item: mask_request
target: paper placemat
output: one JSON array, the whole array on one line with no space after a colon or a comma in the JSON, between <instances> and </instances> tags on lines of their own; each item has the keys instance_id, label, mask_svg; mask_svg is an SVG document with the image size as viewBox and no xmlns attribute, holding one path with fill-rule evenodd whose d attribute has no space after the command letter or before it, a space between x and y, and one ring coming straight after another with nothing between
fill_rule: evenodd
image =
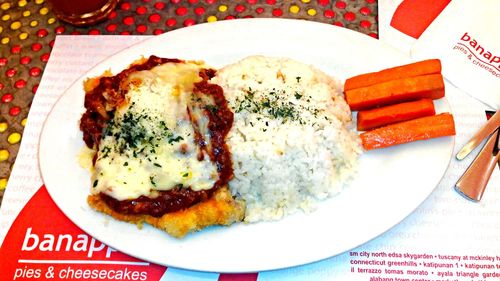
<instances>
[{"instance_id":1,"label":"paper placemat","mask_svg":"<svg viewBox=\"0 0 500 281\"><path fill-rule=\"evenodd\" d=\"M156 275L150 274L148 280L366 280L457 280L470 280L474 277L483 280L496 280L500 275L500 188L500 172L495 170L481 203L474 203L466 200L453 191L453 185L474 157L458 162L453 158L443 179L430 196L417 210L395 227L372 241L343 254L311 264L286 269L249 274L233 275L193 271L149 265L107 248L87 235L77 228L68 227L73 224L61 214L57 214L44 189L38 168L37 151L38 140L44 120L57 99L72 82L102 59L124 48L147 38L138 36L59 36L31 108L20 151L1 209L0 222L0 253L8 262L0 263L0 272L9 272L8 280L12 280L17 273L16 280L32 280L36 277L50 279L48 273L51 267L54 280L65 280L69 268L80 268L82 272L76 280L92 279L92 275L83 278L84 272L105 271L106 278L93 280L112 280L109 274L112 270L125 270L129 263L140 267L136 279L114 279L119 280L144 280L140 272L161 272ZM455 118L457 131L455 153L485 121L483 105L465 94L459 92L448 97ZM67 253L57 249L57 241L50 242L50 235L66 235L87 240L87 251L77 251L70 247ZM54 217L54 221L63 221L44 227L35 222L38 215L37 208L50 212ZM361 206L354 206L351 211L367 212ZM96 255L88 256L91 244Z\"/></svg>"},{"instance_id":2,"label":"paper placemat","mask_svg":"<svg viewBox=\"0 0 500 281\"><path fill-rule=\"evenodd\" d=\"M500 57L498 53L500 46L500 37L495 35L495 29L499 22L496 12L500 6L499 2L487 0L475 1L474 3L462 0L379 0L379 39L387 43L416 60L435 58L440 59L442 64L442 74L447 80L458 88L484 103L490 109L497 110L500 106L500 96L497 91L500 86Z\"/></svg>"}]
</instances>

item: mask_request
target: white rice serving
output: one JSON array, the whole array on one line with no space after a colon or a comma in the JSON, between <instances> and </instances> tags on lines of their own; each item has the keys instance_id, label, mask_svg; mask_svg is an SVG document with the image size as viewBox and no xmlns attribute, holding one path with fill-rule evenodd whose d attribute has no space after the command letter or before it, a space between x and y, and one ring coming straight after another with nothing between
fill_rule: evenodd
<instances>
[{"instance_id":1,"label":"white rice serving","mask_svg":"<svg viewBox=\"0 0 500 281\"><path fill-rule=\"evenodd\" d=\"M340 83L322 72L310 66L290 59L253 56L234 64L222 68L211 81L222 86L230 106L234 113L234 123L226 141L231 150L234 172L234 177L229 184L233 195L244 199L247 205L245 217L245 221L277 220L300 209L308 212L314 209L317 202L340 192L352 179L356 173L358 157L361 152L360 141L353 128L350 110L343 97Z\"/></svg>"}]
</instances>

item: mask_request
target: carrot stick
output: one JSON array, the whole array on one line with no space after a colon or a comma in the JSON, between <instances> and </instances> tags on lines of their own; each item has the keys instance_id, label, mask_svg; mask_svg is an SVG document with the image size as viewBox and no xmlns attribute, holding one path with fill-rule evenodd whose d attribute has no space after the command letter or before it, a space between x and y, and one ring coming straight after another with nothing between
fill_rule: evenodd
<instances>
[{"instance_id":1,"label":"carrot stick","mask_svg":"<svg viewBox=\"0 0 500 281\"><path fill-rule=\"evenodd\" d=\"M424 75L441 73L441 64L439 59L431 59L386 69L380 71L358 75L347 79L344 85L344 91L368 86L393 80Z\"/></svg>"},{"instance_id":2,"label":"carrot stick","mask_svg":"<svg viewBox=\"0 0 500 281\"><path fill-rule=\"evenodd\" d=\"M434 115L435 111L433 101L429 99L422 99L420 100L396 104L369 110L359 111L357 117L357 130L362 131L379 127L390 124L396 123L421 117Z\"/></svg>"},{"instance_id":3,"label":"carrot stick","mask_svg":"<svg viewBox=\"0 0 500 281\"><path fill-rule=\"evenodd\" d=\"M455 135L455 129L453 116L449 113L441 113L441 114L420 118L393 124L382 127L360 134L362 144L365 150L370 150L378 148L382 148L395 145L421 140L446 136Z\"/></svg>"},{"instance_id":4,"label":"carrot stick","mask_svg":"<svg viewBox=\"0 0 500 281\"><path fill-rule=\"evenodd\" d=\"M345 92L345 97L347 102L352 110L362 110L408 101L425 98L436 99L442 98L444 95L444 82L441 74L431 74L429 75L425 75L394 80L365 87L349 90Z\"/></svg>"}]
</instances>

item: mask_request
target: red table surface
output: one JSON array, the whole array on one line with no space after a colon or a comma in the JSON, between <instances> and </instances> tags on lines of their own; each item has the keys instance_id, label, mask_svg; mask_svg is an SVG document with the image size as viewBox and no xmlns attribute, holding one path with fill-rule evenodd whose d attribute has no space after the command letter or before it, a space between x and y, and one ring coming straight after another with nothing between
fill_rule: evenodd
<instances>
[{"instance_id":1,"label":"red table surface","mask_svg":"<svg viewBox=\"0 0 500 281\"><path fill-rule=\"evenodd\" d=\"M14 162L17 155L29 109L46 65L49 59L56 35L157 35L176 29L200 23L234 19L258 17L263 18L287 18L308 20L341 26L358 31L376 38L378 33L377 10L377 0L238 0L234 1L212 0L172 0L168 1L146 0L122 0L106 21L89 27L75 27L58 20L54 15L45 0L19 0L17 1L3 1L0 5L0 179L0 203Z\"/></svg>"}]
</instances>

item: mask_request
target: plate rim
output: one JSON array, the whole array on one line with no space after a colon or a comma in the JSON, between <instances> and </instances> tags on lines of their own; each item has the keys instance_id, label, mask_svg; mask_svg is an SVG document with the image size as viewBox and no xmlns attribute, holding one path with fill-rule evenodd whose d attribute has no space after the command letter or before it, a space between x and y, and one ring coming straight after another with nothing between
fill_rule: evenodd
<instances>
[{"instance_id":1,"label":"plate rim","mask_svg":"<svg viewBox=\"0 0 500 281\"><path fill-rule=\"evenodd\" d=\"M42 166L41 153L41 146L46 124L59 102L70 90L83 81L85 77L89 77L89 73L95 72L104 64L119 54L132 50L142 45L147 41L156 40L161 40L154 38L163 37L170 37L174 35L167 34L186 32L187 29L202 28L207 25L214 26L217 24L222 25L234 25L231 23L252 22L257 22L261 23L265 21L280 22L294 22L295 25L298 22L316 25L328 26L328 28L332 28L341 34L347 34L370 41L385 45L383 48L390 48L394 50L394 48L367 35L347 29L329 25L322 23L300 20L287 19L257 18L259 19L242 19L212 23L205 23L185 28L181 28L159 36L154 36L132 45L122 50L111 55L95 65L72 83L58 98L49 112L43 123L41 133L39 137L37 156L42 179L45 185L45 180ZM335 253L331 255L320 257L318 259L292 264L286 266L262 268L248 268L244 270L208 270L205 268L195 268L176 265L171 265L162 263L163 265L197 271L224 272L232 273L239 272L248 272L263 271L287 268L312 263L344 253L349 250L369 242L384 234L412 214L432 193L438 185L448 168L445 168L440 178L422 201L421 201L409 212L383 231L368 239L339 253ZM51 197L62 212L74 223L88 234L93 237L93 235L86 231L87 227L83 227L72 219L59 204L57 199L53 196L51 188L47 188ZM450 156L445 166L448 167L452 157L453 149L455 145L455 138L453 136L450 151ZM137 256L121 249L116 249L135 257ZM446 106L451 110L449 103L445 100ZM147 258L139 257L141 259L148 260Z\"/></svg>"}]
</instances>

